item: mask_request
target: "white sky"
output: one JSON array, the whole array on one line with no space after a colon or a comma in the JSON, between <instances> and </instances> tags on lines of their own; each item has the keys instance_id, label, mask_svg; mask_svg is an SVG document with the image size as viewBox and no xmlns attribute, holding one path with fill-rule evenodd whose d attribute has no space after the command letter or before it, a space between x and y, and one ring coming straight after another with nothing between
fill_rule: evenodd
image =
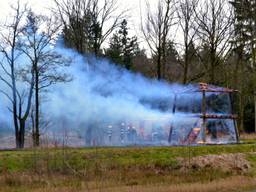
<instances>
[{"instance_id":1,"label":"white sky","mask_svg":"<svg viewBox=\"0 0 256 192\"><path fill-rule=\"evenodd\" d=\"M129 9L131 10L129 15L130 15L132 21L135 22L140 20L140 5L141 3L142 7L145 7L145 0L118 0L119 5L120 9ZM30 5L34 11L37 12L49 14L49 8L55 7L54 6L54 0L20 0L21 4L26 3L28 3L29 7ZM5 19L8 15L10 9L10 5L13 4L15 5L16 1L17 0L0 0L0 18L1 20ZM155 5L158 0L149 0L147 1L151 3L149 4Z\"/></svg>"},{"instance_id":2,"label":"white sky","mask_svg":"<svg viewBox=\"0 0 256 192\"><path fill-rule=\"evenodd\" d=\"M140 9L142 12L144 11L146 6L145 7L146 0L118 0L120 11L129 9L130 10L128 13L129 17L128 22L128 26L131 30L130 31L130 35L136 35L140 39L143 39L142 38L142 34L141 34L139 29L140 23ZM34 12L43 14L47 15L51 14L50 10L49 9L54 7L55 3L54 4L54 0L20 0L20 3L23 4L27 3L33 10ZM10 6L11 4L15 5L16 1L17 0L0 0L0 21L1 23L8 19L8 16L10 12ZM158 0L148 0L148 1L153 8L156 4L157 4ZM147 47L145 43L144 43L140 40L141 44L141 47Z\"/></svg>"}]
</instances>

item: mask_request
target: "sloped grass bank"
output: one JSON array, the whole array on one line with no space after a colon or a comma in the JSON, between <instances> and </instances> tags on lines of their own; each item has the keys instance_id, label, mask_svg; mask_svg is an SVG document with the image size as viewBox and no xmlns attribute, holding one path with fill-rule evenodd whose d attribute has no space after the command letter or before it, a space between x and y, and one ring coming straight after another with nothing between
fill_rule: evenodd
<instances>
[{"instance_id":1,"label":"sloped grass bank","mask_svg":"<svg viewBox=\"0 0 256 192\"><path fill-rule=\"evenodd\" d=\"M45 191L49 192L54 191L162 191L178 191L196 191L200 185L204 192L209 186L212 190L225 191L234 190L231 184L234 181L235 190L243 189L244 190L256 187L256 145L252 144L232 145L199 146L189 147L150 147L142 148L138 147L120 148L96 148L74 149L69 148L57 149L36 149L17 151L4 151L0 152L0 191ZM229 169L223 169L222 165L215 166L211 166L214 162L201 167L195 164L198 158L202 161L208 161L207 158L215 156L233 161ZM243 170L232 165L244 160L249 162L248 169ZM247 182L236 182L242 178ZM225 182L229 185L221 189ZM238 154L239 159L235 157ZM188 189L191 185L191 190ZM233 156L226 156L229 154Z\"/></svg>"}]
</instances>

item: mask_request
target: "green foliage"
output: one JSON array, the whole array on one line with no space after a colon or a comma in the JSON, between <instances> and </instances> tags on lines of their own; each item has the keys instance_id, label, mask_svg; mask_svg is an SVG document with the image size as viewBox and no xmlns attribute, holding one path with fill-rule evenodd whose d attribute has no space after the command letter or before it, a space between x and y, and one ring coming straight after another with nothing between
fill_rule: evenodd
<instances>
[{"instance_id":1,"label":"green foliage","mask_svg":"<svg viewBox=\"0 0 256 192\"><path fill-rule=\"evenodd\" d=\"M231 42L233 45L233 55L236 59L233 63L232 67L237 70L233 75L235 80L233 86L238 88L241 92L239 109L240 121L240 127L246 131L250 132L254 130L254 113L253 107L255 102L253 98L256 85L255 81L256 61L256 5L256 0L232 0L230 3L232 4L234 11L235 20L234 25L234 33L233 38Z\"/></svg>"},{"instance_id":2,"label":"green foliage","mask_svg":"<svg viewBox=\"0 0 256 192\"><path fill-rule=\"evenodd\" d=\"M124 20L121 24L120 29L115 33L113 35L110 40L110 44L109 48L105 50L105 55L109 58L115 63L123 65L126 69L131 69L132 67L133 58L137 55L138 55L140 51L136 36L130 37L128 35L128 31L127 22L128 21Z\"/></svg>"},{"instance_id":3,"label":"green foliage","mask_svg":"<svg viewBox=\"0 0 256 192\"><path fill-rule=\"evenodd\" d=\"M90 10L85 10L83 15L79 15L79 17L75 11L68 17L69 23L64 26L63 33L64 42L67 47L73 48L77 50L78 52L83 54L86 53L93 53L98 54L100 50L100 43L99 41L102 37L102 28L101 28L99 23Z\"/></svg>"},{"instance_id":4,"label":"green foliage","mask_svg":"<svg viewBox=\"0 0 256 192\"><path fill-rule=\"evenodd\" d=\"M91 45L89 45L90 39L89 33L90 34L89 30L91 27L91 18L89 13L86 13L84 16L80 17L76 17L74 12L74 15L72 15L68 18L69 20L69 24L64 26L63 33L64 42L67 47L74 48L80 53L86 53L91 50Z\"/></svg>"}]
</instances>

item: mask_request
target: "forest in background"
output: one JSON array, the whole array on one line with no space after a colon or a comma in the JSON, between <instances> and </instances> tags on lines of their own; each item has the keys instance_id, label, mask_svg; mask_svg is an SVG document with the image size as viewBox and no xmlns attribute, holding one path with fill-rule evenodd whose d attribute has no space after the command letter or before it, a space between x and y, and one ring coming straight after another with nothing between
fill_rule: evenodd
<instances>
[{"instance_id":1,"label":"forest in background","mask_svg":"<svg viewBox=\"0 0 256 192\"><path fill-rule=\"evenodd\" d=\"M24 138L28 119L32 118L32 134L35 147L40 144L40 131L45 125L42 120L43 117L41 94L54 84L73 80L67 74L60 72L59 68L69 64L69 60L49 48L61 35L66 47L74 49L84 56L92 55L109 59L118 65L134 72L138 72L150 78L176 83L187 84L201 82L238 89L239 93L235 99L235 109L239 114L239 131L254 132L254 112L256 100L255 94L256 88L255 70L256 66L256 0L183 0L179 1L171 0L159 0L155 8L148 1L145 7L141 7L146 14L141 14L139 30L139 36L130 35L132 23L129 22L129 10L120 11L116 0L54 0L55 5L52 11L54 16L50 17L34 13L29 7L24 5L19 2L12 7L13 18L1 26L0 50L2 54L1 69L4 75L0 75L0 79L12 92L1 90L2 96L7 98L12 103L10 108L15 128L16 148L24 148ZM19 92L17 88L21 80L29 85L25 92ZM27 57L27 64L21 67L19 57ZM145 44L147 48L142 48Z\"/></svg>"}]
</instances>

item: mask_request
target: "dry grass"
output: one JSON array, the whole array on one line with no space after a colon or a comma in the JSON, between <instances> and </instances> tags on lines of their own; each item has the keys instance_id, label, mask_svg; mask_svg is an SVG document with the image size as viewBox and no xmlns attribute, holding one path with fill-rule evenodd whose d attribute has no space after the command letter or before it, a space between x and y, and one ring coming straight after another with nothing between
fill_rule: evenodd
<instances>
[{"instance_id":1,"label":"dry grass","mask_svg":"<svg viewBox=\"0 0 256 192\"><path fill-rule=\"evenodd\" d=\"M238 189L242 191L249 189L256 186L256 162L255 153L256 149L254 144L248 144L244 145L206 146L184 148L180 147L168 148L113 148L81 149L45 149L18 151L2 151L0 154L0 192L83 192L87 191L100 192L118 192L122 191L133 192L148 192L157 191L161 192L170 191L200 191L233 191Z\"/></svg>"},{"instance_id":2,"label":"dry grass","mask_svg":"<svg viewBox=\"0 0 256 192\"><path fill-rule=\"evenodd\" d=\"M79 183L71 183L66 178L65 181L70 184L66 186L65 185L61 186L53 185L49 180L49 184L43 187L35 187L27 188L21 187L17 188L9 187L1 187L0 192L16 192L14 191L21 192L60 192L157 192L212 192L219 191L217 192L238 191L244 191L252 189L256 187L256 179L251 177L243 176L234 176L224 179L216 180L209 182L184 183L176 184L160 183L156 185L134 185L130 186L124 185L118 185L115 187L111 187L107 186L111 183L103 182L87 183L83 181ZM114 186L114 182L110 185Z\"/></svg>"},{"instance_id":3,"label":"dry grass","mask_svg":"<svg viewBox=\"0 0 256 192\"><path fill-rule=\"evenodd\" d=\"M178 158L178 162L179 161L181 166L181 170L185 170L187 169L192 170L192 169L196 170L201 169L205 169L209 168L214 170L215 169L221 170L225 172L227 172L248 173L251 169L251 163L247 160L247 156L245 154L241 153L238 153L234 154L230 154L212 155L208 155L193 157L188 161L186 158ZM251 153L251 155L255 155L256 157L256 153Z\"/></svg>"},{"instance_id":4,"label":"dry grass","mask_svg":"<svg viewBox=\"0 0 256 192\"><path fill-rule=\"evenodd\" d=\"M242 133L240 136L240 140L246 142L256 142L256 133L246 134L248 133Z\"/></svg>"},{"instance_id":5,"label":"dry grass","mask_svg":"<svg viewBox=\"0 0 256 192\"><path fill-rule=\"evenodd\" d=\"M249 189L253 187L256 187L256 179L245 177L237 176L226 179L223 179L206 183L189 183L174 185L170 185L148 186L138 186L124 187L112 188L104 190L104 191L109 192L121 192L119 191L126 192L176 192L213 192L220 191L218 192L244 190ZM100 190L95 190L92 192L100 192Z\"/></svg>"}]
</instances>

